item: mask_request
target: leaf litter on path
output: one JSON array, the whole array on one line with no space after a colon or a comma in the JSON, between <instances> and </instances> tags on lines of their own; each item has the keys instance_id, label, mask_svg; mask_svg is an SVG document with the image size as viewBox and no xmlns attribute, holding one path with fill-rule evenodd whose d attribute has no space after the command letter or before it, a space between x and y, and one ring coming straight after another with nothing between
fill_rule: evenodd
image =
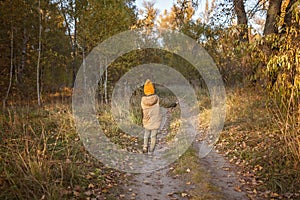
<instances>
[{"instance_id":1,"label":"leaf litter on path","mask_svg":"<svg viewBox=\"0 0 300 200\"><path fill-rule=\"evenodd\" d=\"M222 155L219 154L213 149L205 158L196 158L199 165L199 170L201 167L201 172L205 178L201 180L202 184L196 184L191 177L197 169L196 170L189 167L186 167L184 171L180 174L175 174L172 172L176 171L176 162L162 169L150 173L130 174L129 179L123 186L123 194L120 195L120 199L145 200L195 200L199 198L196 197L201 197L200 199L215 199L240 200L249 199L245 193L241 190L242 183L239 182L238 176L230 163L224 159ZM201 143L202 142L196 140L193 145L193 149L197 152ZM198 188L203 186L204 186L210 189L205 190L200 189ZM165 140L161 138L158 138L158 143ZM209 188L214 186L214 190ZM188 166L190 163L184 163ZM210 194L205 194L206 192Z\"/></svg>"}]
</instances>

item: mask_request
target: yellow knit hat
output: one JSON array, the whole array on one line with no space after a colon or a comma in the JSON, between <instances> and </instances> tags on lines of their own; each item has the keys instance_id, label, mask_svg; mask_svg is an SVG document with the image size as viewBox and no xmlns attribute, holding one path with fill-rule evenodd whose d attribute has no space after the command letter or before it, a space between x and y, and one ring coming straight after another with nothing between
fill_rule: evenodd
<instances>
[{"instance_id":1,"label":"yellow knit hat","mask_svg":"<svg viewBox=\"0 0 300 200\"><path fill-rule=\"evenodd\" d=\"M145 95L150 95L154 94L154 86L152 82L148 79L147 79L144 85L144 91Z\"/></svg>"}]
</instances>

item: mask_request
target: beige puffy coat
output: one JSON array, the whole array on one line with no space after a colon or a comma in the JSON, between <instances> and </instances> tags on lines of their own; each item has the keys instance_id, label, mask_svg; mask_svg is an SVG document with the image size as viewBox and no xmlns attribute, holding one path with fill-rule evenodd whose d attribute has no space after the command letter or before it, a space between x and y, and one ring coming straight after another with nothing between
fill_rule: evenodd
<instances>
[{"instance_id":1,"label":"beige puffy coat","mask_svg":"<svg viewBox=\"0 0 300 200\"><path fill-rule=\"evenodd\" d=\"M141 104L141 106L143 110L143 125L145 129L152 130L159 129L161 122L162 117L161 116L159 102L159 97L156 95L152 95L150 96L146 96L142 97Z\"/></svg>"}]
</instances>

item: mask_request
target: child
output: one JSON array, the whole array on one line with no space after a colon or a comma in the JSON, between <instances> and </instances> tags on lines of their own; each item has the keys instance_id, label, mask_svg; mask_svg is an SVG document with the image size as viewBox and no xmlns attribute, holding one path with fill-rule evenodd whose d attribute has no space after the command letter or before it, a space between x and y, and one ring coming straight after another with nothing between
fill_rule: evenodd
<instances>
[{"instance_id":1,"label":"child","mask_svg":"<svg viewBox=\"0 0 300 200\"><path fill-rule=\"evenodd\" d=\"M146 153L148 150L148 144L149 136L151 137L150 144L149 153L152 153L154 150L156 142L156 136L161 123L162 117L160 111L159 99L158 95L155 94L155 90L152 82L148 79L147 79L144 85L144 92L145 96L143 96L141 101L141 105L143 112L143 127L145 128L144 139L143 149L143 153ZM168 107L175 107L177 104L177 102L172 104Z\"/></svg>"}]
</instances>

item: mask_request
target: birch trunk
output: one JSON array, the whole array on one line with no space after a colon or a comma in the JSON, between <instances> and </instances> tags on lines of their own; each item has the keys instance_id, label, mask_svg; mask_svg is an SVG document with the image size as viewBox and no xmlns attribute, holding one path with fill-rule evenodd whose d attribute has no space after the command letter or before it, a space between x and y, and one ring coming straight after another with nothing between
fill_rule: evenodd
<instances>
[{"instance_id":1,"label":"birch trunk","mask_svg":"<svg viewBox=\"0 0 300 200\"><path fill-rule=\"evenodd\" d=\"M104 88L104 94L105 102L107 105L108 101L107 88L108 71L108 69L106 65L105 75Z\"/></svg>"},{"instance_id":2,"label":"birch trunk","mask_svg":"<svg viewBox=\"0 0 300 200\"><path fill-rule=\"evenodd\" d=\"M6 106L6 102L8 98L8 96L10 92L12 83L13 71L13 56L14 46L13 48L14 40L14 36L13 27L11 27L11 32L10 47L10 75L9 84L6 94L5 98L3 100L3 108L4 110Z\"/></svg>"},{"instance_id":3,"label":"birch trunk","mask_svg":"<svg viewBox=\"0 0 300 200\"><path fill-rule=\"evenodd\" d=\"M40 83L39 85L40 79L40 65L41 49L41 33L42 29L41 20L42 15L40 5L40 0L38 2L39 18L39 29L38 46L38 52L37 69L37 75L36 79L37 91L38 104L39 106L41 105L40 94Z\"/></svg>"}]
</instances>

